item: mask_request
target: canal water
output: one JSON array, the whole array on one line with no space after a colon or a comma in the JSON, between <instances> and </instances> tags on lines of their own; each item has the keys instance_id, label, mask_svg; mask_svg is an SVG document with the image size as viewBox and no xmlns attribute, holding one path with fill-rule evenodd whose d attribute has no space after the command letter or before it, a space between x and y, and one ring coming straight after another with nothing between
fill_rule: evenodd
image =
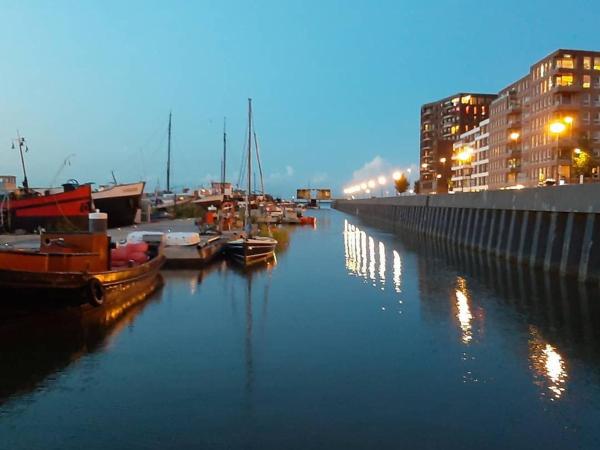
<instances>
[{"instance_id":1,"label":"canal water","mask_svg":"<svg viewBox=\"0 0 600 450\"><path fill-rule=\"evenodd\" d=\"M221 262L204 271L164 272L164 287L143 303L113 308L89 318L68 315L0 330L0 449L120 449L186 448L211 449L395 449L399 448L600 449L600 295L597 289L515 267L406 236L398 237L334 210L319 210L317 228L301 227L290 229L288 245L278 251L276 262L245 274Z\"/></svg>"}]
</instances>

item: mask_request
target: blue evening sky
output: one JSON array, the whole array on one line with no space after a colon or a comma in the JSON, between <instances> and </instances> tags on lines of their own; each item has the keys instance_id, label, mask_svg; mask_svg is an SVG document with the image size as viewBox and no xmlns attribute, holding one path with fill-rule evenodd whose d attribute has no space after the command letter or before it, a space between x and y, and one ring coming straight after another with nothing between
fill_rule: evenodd
<instances>
[{"instance_id":1,"label":"blue evening sky","mask_svg":"<svg viewBox=\"0 0 600 450\"><path fill-rule=\"evenodd\" d=\"M173 185L194 187L219 177L223 116L227 116L229 136L229 178L237 182L246 125L246 100L252 96L268 191L289 197L298 186L330 187L338 191L355 176L368 176L418 164L419 114L420 104L463 90L494 92L526 73L531 64L557 48L600 49L600 2L596 1L395 1L56 1L0 1L0 172L21 175L17 152L9 150L17 129L30 141L27 159L31 186L58 184L71 177L83 181L107 182L113 169L120 181L147 180L150 189L165 184L166 130L169 109L173 111Z\"/></svg>"}]
</instances>

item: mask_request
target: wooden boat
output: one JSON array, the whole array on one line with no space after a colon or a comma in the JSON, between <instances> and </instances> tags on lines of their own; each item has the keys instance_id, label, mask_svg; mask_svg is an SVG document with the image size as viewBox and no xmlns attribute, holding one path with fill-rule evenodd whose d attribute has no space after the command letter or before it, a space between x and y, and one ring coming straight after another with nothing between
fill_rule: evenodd
<instances>
[{"instance_id":1,"label":"wooden boat","mask_svg":"<svg viewBox=\"0 0 600 450\"><path fill-rule=\"evenodd\" d=\"M9 231L20 229L32 232L40 228L48 230L64 229L77 230L86 230L88 226L88 214L91 210L91 188L88 184L79 186L69 184L65 184L63 192L46 195L41 195L33 190L29 190L8 200L5 205L7 218L5 222L8 226Z\"/></svg>"},{"instance_id":2,"label":"wooden boat","mask_svg":"<svg viewBox=\"0 0 600 450\"><path fill-rule=\"evenodd\" d=\"M243 237L238 239L230 241L225 245L225 249L226 253L232 260L245 266L256 264L256 263L268 260L274 257L274 251L278 241L269 237Z\"/></svg>"},{"instance_id":3,"label":"wooden boat","mask_svg":"<svg viewBox=\"0 0 600 450\"><path fill-rule=\"evenodd\" d=\"M137 182L139 183L121 184L116 184L99 190L92 193L92 199L95 207L101 211L108 214L108 227L112 228L133 225L136 217L137 212L141 209L141 198L144 190L145 182Z\"/></svg>"},{"instance_id":4,"label":"wooden boat","mask_svg":"<svg viewBox=\"0 0 600 450\"><path fill-rule=\"evenodd\" d=\"M165 259L162 250L162 239L149 238L144 252L140 250L127 261L117 261L115 252L120 249L111 250L110 238L104 233L80 232L82 233L42 233L39 250L0 250L0 290L3 294L0 304L36 304L42 306L80 306L85 305L100 306L106 303L110 304L127 297L151 292L156 285L156 278Z\"/></svg>"},{"instance_id":5,"label":"wooden boat","mask_svg":"<svg viewBox=\"0 0 600 450\"><path fill-rule=\"evenodd\" d=\"M244 227L246 230L245 234L240 238L227 242L224 249L226 254L235 262L246 266L270 259L274 257L274 251L278 241L270 237L256 237L252 235L252 229L250 221L250 200L252 173L252 124L253 126L251 99L248 99L248 141L247 180L248 184L245 199ZM256 141L256 135L254 134L255 143ZM257 148L257 159L258 157L258 145Z\"/></svg>"}]
</instances>

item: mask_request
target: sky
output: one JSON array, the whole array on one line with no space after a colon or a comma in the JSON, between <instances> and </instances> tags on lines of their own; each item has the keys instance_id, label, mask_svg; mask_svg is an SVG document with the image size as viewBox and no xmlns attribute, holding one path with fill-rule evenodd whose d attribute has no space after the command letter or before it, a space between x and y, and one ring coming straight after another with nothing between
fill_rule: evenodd
<instances>
[{"instance_id":1,"label":"sky","mask_svg":"<svg viewBox=\"0 0 600 450\"><path fill-rule=\"evenodd\" d=\"M0 1L0 174L14 174L22 181L19 155L10 147L18 132L28 140L29 152L25 155L30 186L54 186L72 178L82 182L107 183L113 170L119 182L147 181L149 191L166 184L167 126L169 111L173 113L172 186L193 188L220 178L223 118L228 117L228 179L237 184L245 140L247 99L251 96L267 192L290 198L298 187L329 187L339 194L351 181L411 167L418 166L420 105L462 91L495 92L527 73L532 64L559 47L600 50L600 33L596 30L600 11L599 1L507 0L500 2L468 1L332 1L324 0L224 1Z\"/></svg>"}]
</instances>

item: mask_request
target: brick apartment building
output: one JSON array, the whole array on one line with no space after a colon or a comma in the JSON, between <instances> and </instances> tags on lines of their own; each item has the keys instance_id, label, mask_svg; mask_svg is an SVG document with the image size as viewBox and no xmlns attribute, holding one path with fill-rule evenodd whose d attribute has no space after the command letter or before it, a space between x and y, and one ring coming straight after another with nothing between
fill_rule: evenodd
<instances>
[{"instance_id":1,"label":"brick apartment building","mask_svg":"<svg viewBox=\"0 0 600 450\"><path fill-rule=\"evenodd\" d=\"M484 190L488 190L489 174L489 124L490 120L486 119L477 126L470 130L460 135L460 138L453 144L452 167L452 188L453 192L471 192Z\"/></svg>"},{"instance_id":2,"label":"brick apartment building","mask_svg":"<svg viewBox=\"0 0 600 450\"><path fill-rule=\"evenodd\" d=\"M576 182L578 175L573 166L574 157L581 152L600 157L600 52L559 49L533 65L527 75L501 91L497 100L492 103L490 113L490 188L494 189L521 185L529 187L545 183Z\"/></svg>"},{"instance_id":3,"label":"brick apartment building","mask_svg":"<svg viewBox=\"0 0 600 450\"><path fill-rule=\"evenodd\" d=\"M454 95L422 106L421 111L420 160L420 193L443 193L448 192L448 183L452 175L452 160L453 144L461 134L478 126L480 122L488 118L490 103L496 98L495 94L459 93Z\"/></svg>"}]
</instances>

